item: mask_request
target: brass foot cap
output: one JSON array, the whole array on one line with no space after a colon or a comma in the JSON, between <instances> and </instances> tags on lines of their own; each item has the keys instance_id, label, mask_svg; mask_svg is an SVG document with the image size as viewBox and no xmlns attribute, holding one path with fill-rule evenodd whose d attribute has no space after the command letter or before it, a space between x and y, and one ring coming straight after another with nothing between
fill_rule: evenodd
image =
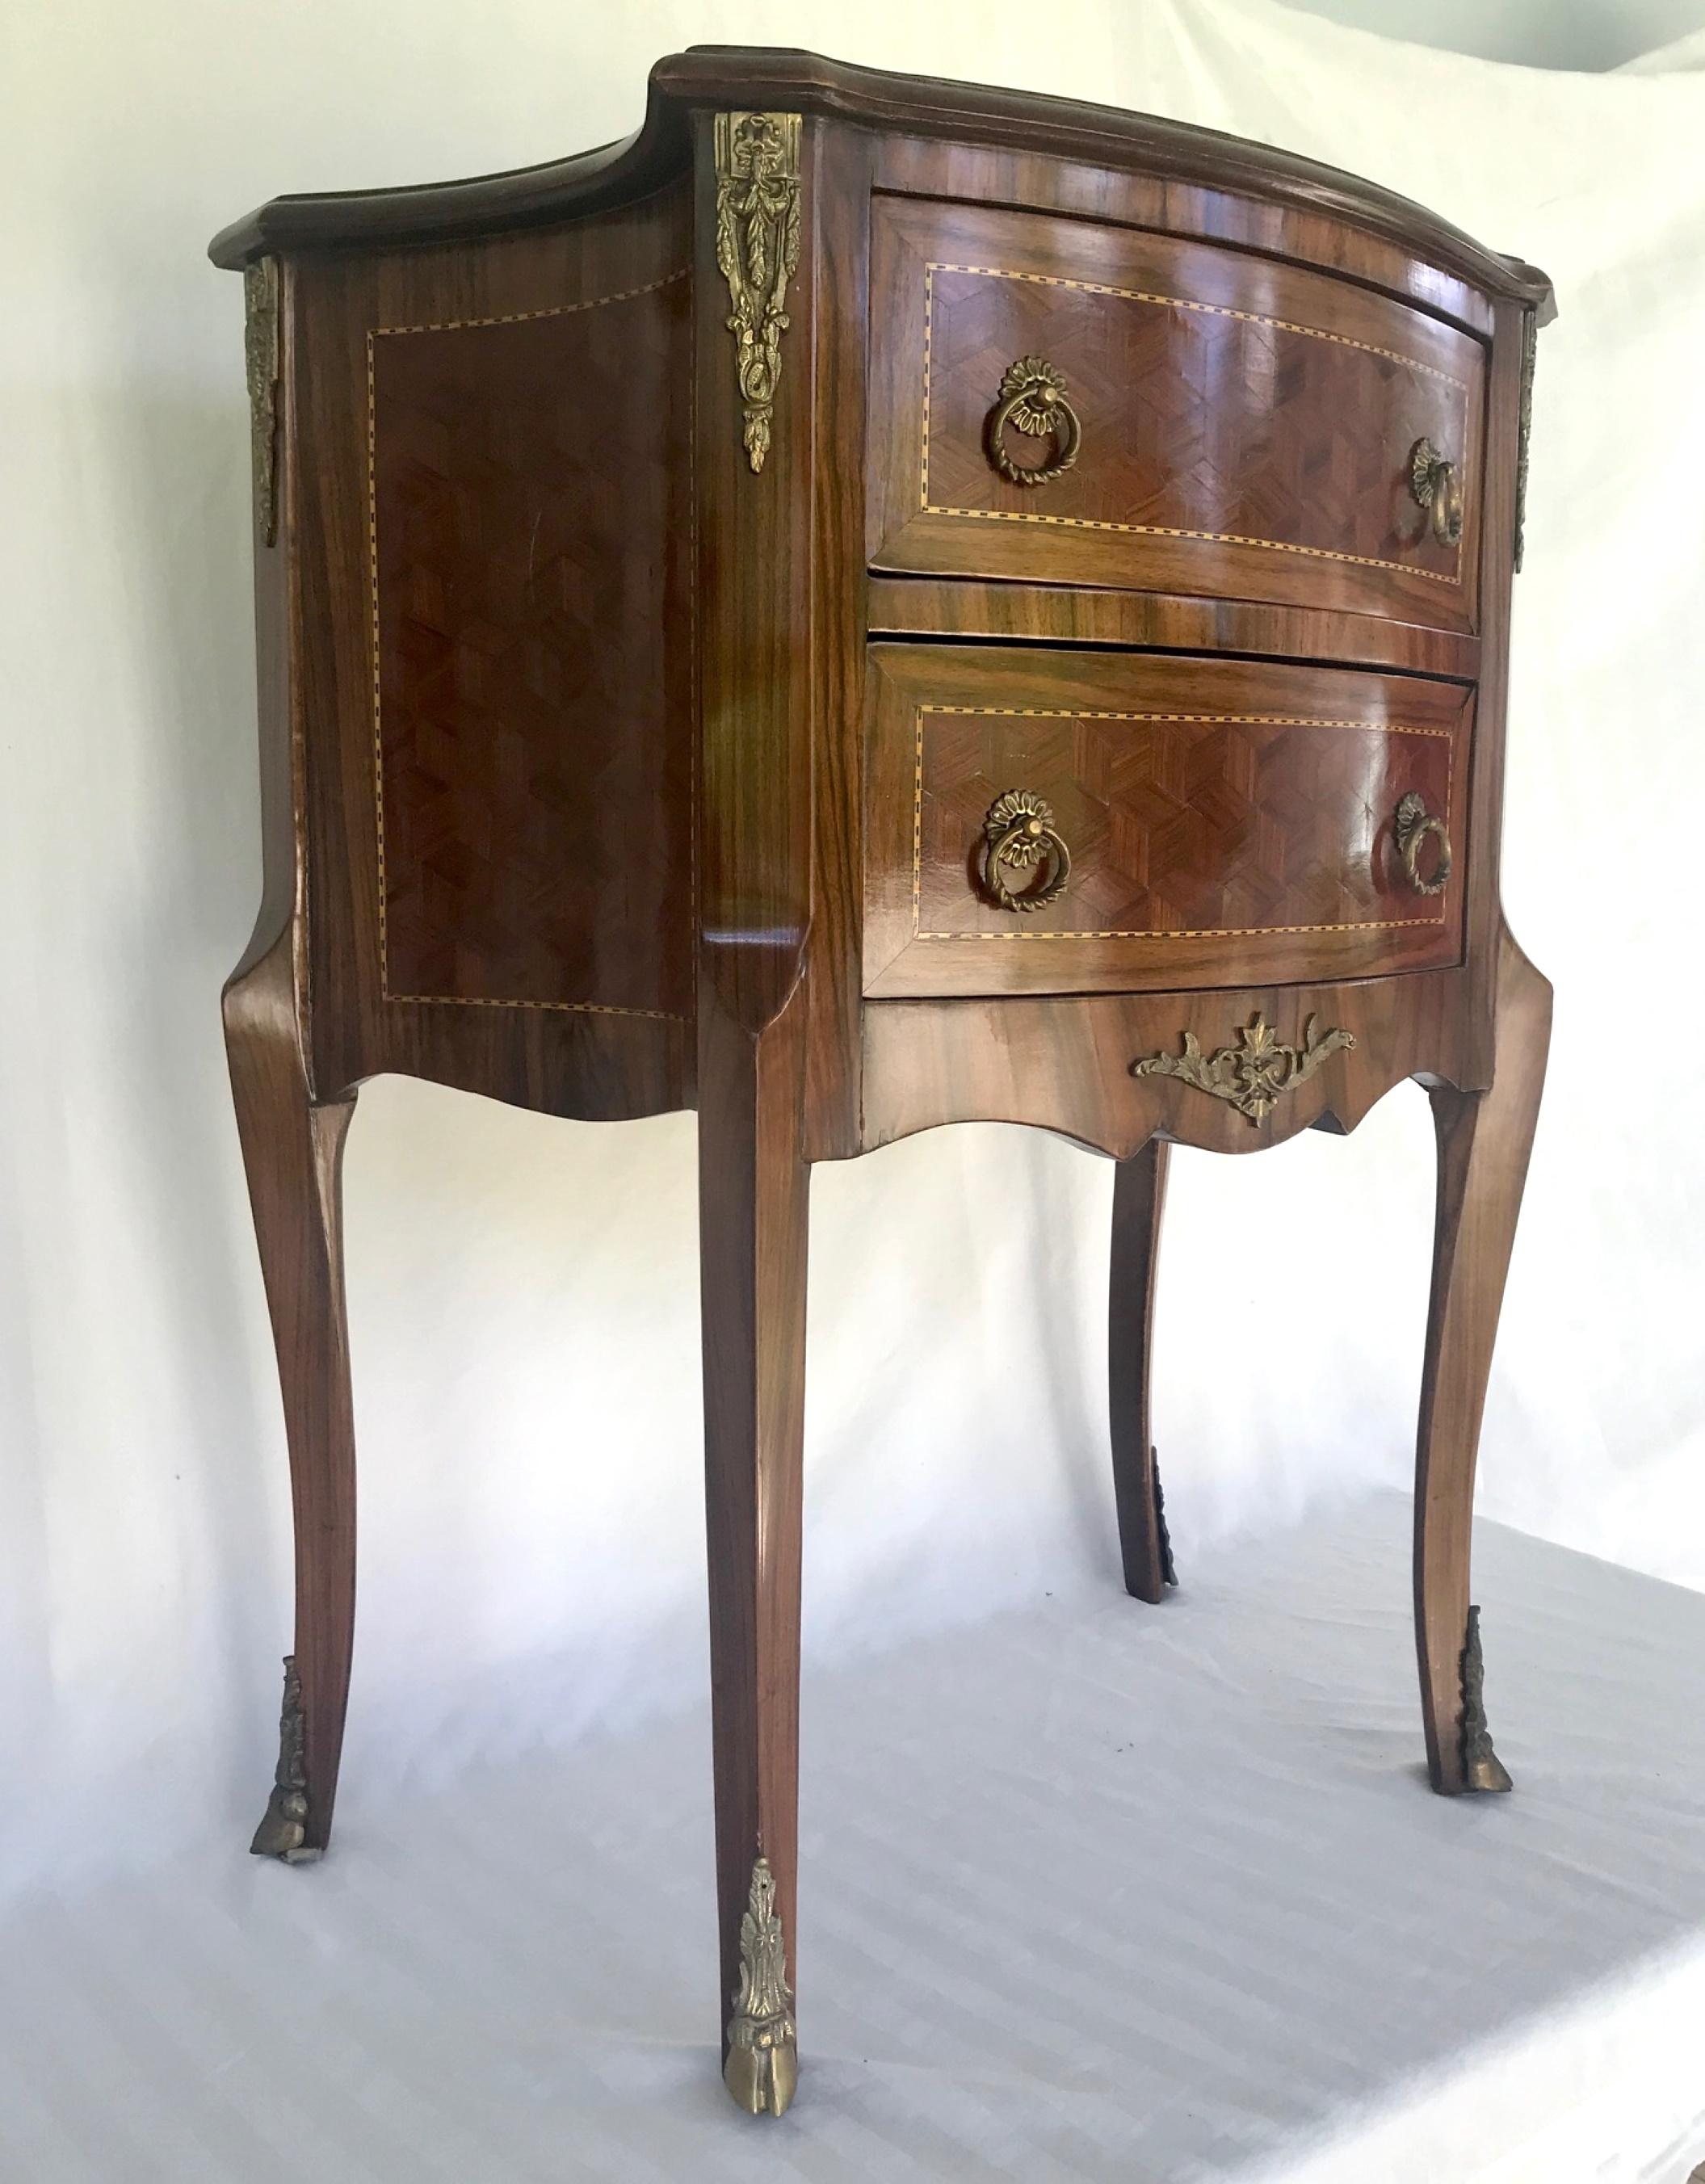
<instances>
[{"instance_id":1,"label":"brass foot cap","mask_svg":"<svg viewBox=\"0 0 1705 2184\"><path fill-rule=\"evenodd\" d=\"M771 2045L731 2044L724 2066L724 2079L732 2098L741 2109L755 2115L783 2115L791 2104L797 2085L798 2070L797 2049L791 2037Z\"/></svg>"},{"instance_id":2,"label":"brass foot cap","mask_svg":"<svg viewBox=\"0 0 1705 2184\"><path fill-rule=\"evenodd\" d=\"M250 1846L251 1855L270 1858L290 1864L316 1862L323 1854L320 1848L306 1845L307 1799L302 1792L276 1789Z\"/></svg>"},{"instance_id":3,"label":"brass foot cap","mask_svg":"<svg viewBox=\"0 0 1705 2184\"><path fill-rule=\"evenodd\" d=\"M1513 1791L1513 1780L1494 1752L1489 1751L1470 1763L1465 1772L1465 1788L1471 1791L1502 1793Z\"/></svg>"}]
</instances>

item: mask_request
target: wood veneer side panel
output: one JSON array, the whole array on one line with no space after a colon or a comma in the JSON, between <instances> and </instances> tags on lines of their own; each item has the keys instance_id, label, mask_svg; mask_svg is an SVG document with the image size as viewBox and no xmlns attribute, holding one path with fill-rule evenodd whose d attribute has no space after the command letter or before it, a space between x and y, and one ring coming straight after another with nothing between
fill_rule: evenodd
<instances>
[{"instance_id":1,"label":"wood veneer side panel","mask_svg":"<svg viewBox=\"0 0 1705 2184\"><path fill-rule=\"evenodd\" d=\"M295 288L293 431L300 481L301 596L294 616L301 661L315 1084L328 1099L384 1070L415 1074L552 1112L610 1120L691 1104L693 1076L690 994L681 1018L599 1012L588 1008L387 999L380 971L381 860L376 734L368 342L373 328L460 323L541 310L687 272L692 210L682 192L563 230L472 245L377 255L323 252L303 259ZM691 722L683 717L677 732L690 747ZM684 321L679 370L687 372Z\"/></svg>"},{"instance_id":2,"label":"wood veneer side panel","mask_svg":"<svg viewBox=\"0 0 1705 2184\"><path fill-rule=\"evenodd\" d=\"M690 284L685 261L660 277L516 314L369 332L376 727L384 882L381 943L387 999L476 1006L515 1004L686 1018L693 1009L690 410Z\"/></svg>"}]
</instances>

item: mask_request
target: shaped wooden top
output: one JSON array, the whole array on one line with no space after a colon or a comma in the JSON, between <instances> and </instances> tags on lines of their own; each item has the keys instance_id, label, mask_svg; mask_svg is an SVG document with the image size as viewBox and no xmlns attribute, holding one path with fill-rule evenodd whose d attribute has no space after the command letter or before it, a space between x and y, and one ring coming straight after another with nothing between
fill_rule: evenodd
<instances>
[{"instance_id":1,"label":"shaped wooden top","mask_svg":"<svg viewBox=\"0 0 1705 2184\"><path fill-rule=\"evenodd\" d=\"M421 186L279 197L220 232L209 248L215 264L234 270L270 253L343 248L383 248L479 238L572 218L604 206L644 197L681 172L689 162L688 116L695 108L753 108L803 112L900 134L1011 148L1144 173L1340 219L1396 242L1493 295L1513 297L1551 316L1551 285L1537 270L1488 250L1447 221L1390 190L1278 148L1164 118L1059 98L865 68L788 48L700 47L661 59L651 70L645 121L632 137L565 159L475 179Z\"/></svg>"}]
</instances>

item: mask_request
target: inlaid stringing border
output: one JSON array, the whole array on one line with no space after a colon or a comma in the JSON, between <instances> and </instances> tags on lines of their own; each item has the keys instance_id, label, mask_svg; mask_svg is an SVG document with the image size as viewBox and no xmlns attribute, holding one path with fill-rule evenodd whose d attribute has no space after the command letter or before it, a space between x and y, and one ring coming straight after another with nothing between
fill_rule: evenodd
<instances>
[{"instance_id":1,"label":"inlaid stringing border","mask_svg":"<svg viewBox=\"0 0 1705 2184\"><path fill-rule=\"evenodd\" d=\"M1451 729L1342 718L1251 714L1229 715L1116 710L1081 708L1039 708L923 704L915 707L915 762L912 844L912 939L918 941L989 941L1000 943L1071 940L1133 939L1162 943L1185 939L1392 930L1445 925L1444 895L1437 916L1401 919L1349 921L1326 924L1174 929L965 932L926 932L921 929L922 826L926 720L931 715L980 718L1031 718L1214 725L1250 725L1347 729L1363 733L1421 736L1445 739L1448 745L1445 810L1447 816L1453 809L1455 732Z\"/></svg>"},{"instance_id":2,"label":"inlaid stringing border","mask_svg":"<svg viewBox=\"0 0 1705 2184\"><path fill-rule=\"evenodd\" d=\"M377 861L377 912L381 1000L402 1004L528 1009L627 1017L681 1022L691 1021L679 1012L605 1004L486 996L450 996L392 992L389 983L387 883L381 685L381 631L377 544L376 341L381 337L510 325L568 315L655 292L689 276L691 267L681 267L649 282L591 298L526 311L412 325L376 326L367 329L365 348L367 412L366 436L369 593L371 632L375 822ZM688 817L696 856L696 810ZM696 799L695 778L690 790Z\"/></svg>"},{"instance_id":3,"label":"inlaid stringing border","mask_svg":"<svg viewBox=\"0 0 1705 2184\"><path fill-rule=\"evenodd\" d=\"M939 270L1111 297L1270 327L1381 357L1446 382L1461 393L1467 421L1468 384L1456 375L1399 352L1303 323L1182 298L1012 269L930 260L925 262L920 510L922 513L969 519L1001 521L1245 546L1351 565L1398 571L1460 590L1462 545L1457 545L1457 567L1451 574L1421 568L1405 561L1240 534L1054 515L1040 511L949 506L931 501L929 479L934 274Z\"/></svg>"}]
</instances>

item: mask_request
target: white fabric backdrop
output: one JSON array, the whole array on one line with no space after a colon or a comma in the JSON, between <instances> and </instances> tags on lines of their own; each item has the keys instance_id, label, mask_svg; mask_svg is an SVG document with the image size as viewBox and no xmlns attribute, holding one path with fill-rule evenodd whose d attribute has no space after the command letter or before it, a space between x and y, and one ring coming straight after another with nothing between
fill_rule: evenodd
<instances>
[{"instance_id":1,"label":"white fabric backdrop","mask_svg":"<svg viewBox=\"0 0 1705 2184\"><path fill-rule=\"evenodd\" d=\"M1290 146L1391 183L1554 275L1563 315L1541 342L1527 571L1518 582L1505 873L1512 923L1558 990L1553 1062L1485 1426L1482 1510L1694 1585L1705 1584L1697 944L1705 443L1705 80L1678 72L1587 79L1473 63L1340 30L1254 0L1057 0L1054 6L663 3L593 14L532 0L299 0L290 8L190 0L146 11L90 0L75 10L12 8L4 21L4 657L0 886L0 1707L8 1873L55 1875L254 1823L270 1771L278 1656L289 1640L288 1502L275 1381L219 1039L216 990L248 933L259 881L239 287L201 257L214 227L277 190L403 182L558 156L632 126L650 59L695 39L816 45L843 57L1144 106ZM443 1783L471 1758L569 1739L700 1690L704 1668L692 1118L594 1129L387 1080L364 1093L348 1156L349 1278L362 1461L362 1610L349 1764ZM806 1578L813 1655L874 1650L1054 1591L1115 1582L1102 1385L1107 1166L1040 1135L984 1127L931 1134L815 1179ZM1157 1435L1181 1553L1407 1474L1424 1312L1433 1163L1424 1099L1396 1093L1347 1143L1311 1137L1256 1162L1179 1156L1162 1274ZM1011 1424L996 1446L981 1424L991 1386Z\"/></svg>"}]
</instances>

